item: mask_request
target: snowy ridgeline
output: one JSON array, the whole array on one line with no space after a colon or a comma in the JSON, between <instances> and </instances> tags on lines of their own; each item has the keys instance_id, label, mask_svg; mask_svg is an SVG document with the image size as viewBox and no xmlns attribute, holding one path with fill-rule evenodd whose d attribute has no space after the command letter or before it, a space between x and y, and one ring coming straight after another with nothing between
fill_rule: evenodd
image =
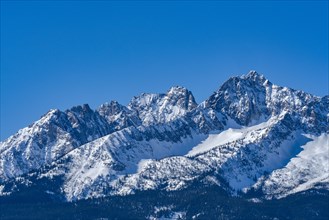
<instances>
[{"instance_id":1,"label":"snowy ridgeline","mask_svg":"<svg viewBox=\"0 0 329 220\"><path fill-rule=\"evenodd\" d=\"M191 92L182 87L173 87L165 94L143 94L135 98L125 107L114 101L104 104L94 111L88 105L78 106L64 112L57 110L51 110L38 121L26 128L22 129L0 144L0 195L7 195L15 191L19 184L30 186L44 180L53 180L59 178L61 181L48 190L48 194L61 193L68 201L90 198L96 198L111 195L128 195L140 190L177 190L185 188L196 181L206 184L213 184L223 187L231 193L247 192L251 189L261 191L265 198L279 198L309 189L322 187L329 188L328 112L329 100L328 96L320 98L300 91L274 85L262 75L252 71L246 75L231 78L206 100L198 105Z\"/></svg>"}]
</instances>

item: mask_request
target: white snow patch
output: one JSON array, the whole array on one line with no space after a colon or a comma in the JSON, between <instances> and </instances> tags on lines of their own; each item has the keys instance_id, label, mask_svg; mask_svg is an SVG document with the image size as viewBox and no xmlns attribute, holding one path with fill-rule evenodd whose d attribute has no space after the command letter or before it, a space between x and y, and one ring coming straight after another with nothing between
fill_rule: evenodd
<instances>
[{"instance_id":1,"label":"white snow patch","mask_svg":"<svg viewBox=\"0 0 329 220\"><path fill-rule=\"evenodd\" d=\"M148 164L152 163L154 160L150 159L143 159L139 161L138 166L137 173L139 173L144 169L146 168Z\"/></svg>"},{"instance_id":2,"label":"white snow patch","mask_svg":"<svg viewBox=\"0 0 329 220\"><path fill-rule=\"evenodd\" d=\"M208 151L212 149L221 145L236 141L240 139L245 138L246 143L249 142L256 140L253 134L253 131L258 131L258 134L262 135L265 134L265 130L263 131L262 129L266 128L276 120L276 118L272 118L272 119L250 127L244 127L236 129L229 128L223 131L218 134L209 134L208 138L207 138L199 144L195 146L192 150L187 153L187 156L194 156Z\"/></svg>"},{"instance_id":3,"label":"white snow patch","mask_svg":"<svg viewBox=\"0 0 329 220\"><path fill-rule=\"evenodd\" d=\"M304 191L314 187L318 183L329 184L329 134L324 133L317 137L309 135L307 137L314 139L302 146L303 151L299 153L296 157L292 158L288 164L284 168L276 170L270 175L268 179L264 181L264 186L263 191L269 195L277 195L274 197L281 198L291 194ZM259 186L259 183L256 183L255 186Z\"/></svg>"}]
</instances>

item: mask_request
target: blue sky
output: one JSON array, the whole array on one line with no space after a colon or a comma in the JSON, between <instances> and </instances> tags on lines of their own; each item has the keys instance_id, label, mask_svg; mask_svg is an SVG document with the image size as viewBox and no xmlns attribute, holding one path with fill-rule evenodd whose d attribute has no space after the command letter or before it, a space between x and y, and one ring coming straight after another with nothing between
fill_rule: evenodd
<instances>
[{"instance_id":1,"label":"blue sky","mask_svg":"<svg viewBox=\"0 0 329 220\"><path fill-rule=\"evenodd\" d=\"M167 91L171 86L182 85L191 90L199 103L207 98L230 76L243 74L252 69L264 74L273 83L302 90L321 96L328 94L328 1L216 1L178 1L143 2L129 1L122 2L118 1L1 1L1 140L30 124L51 108L57 108L64 110L72 106L87 103L94 108L107 101L116 100L123 104L127 104L132 96L145 92L161 93Z\"/></svg>"}]
</instances>

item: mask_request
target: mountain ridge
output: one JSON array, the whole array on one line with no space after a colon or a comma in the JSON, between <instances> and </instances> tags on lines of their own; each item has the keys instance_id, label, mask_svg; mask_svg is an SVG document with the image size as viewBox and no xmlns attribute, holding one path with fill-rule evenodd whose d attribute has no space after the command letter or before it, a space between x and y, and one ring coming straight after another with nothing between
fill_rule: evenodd
<instances>
[{"instance_id":1,"label":"mountain ridge","mask_svg":"<svg viewBox=\"0 0 329 220\"><path fill-rule=\"evenodd\" d=\"M133 98L127 106L122 105L115 101L103 104L93 111L87 104L74 107L65 111L51 110L36 122L0 143L0 195L14 193L16 189L6 182L26 183L33 177L40 179L60 178L62 182L56 189L58 194L62 194L69 201L115 195L125 195L144 190L179 190L187 187L195 180L205 175L203 181L207 184L219 184L235 195L239 191L261 190L264 198L281 197L312 188L317 183L323 183L326 189L329 185L329 180L326 176L328 159L325 155L328 150L328 110L329 96L319 97L300 91L274 85L262 75L253 70L239 77L231 77L207 99L199 104L195 102L192 92L181 86L171 87L165 94L142 94ZM278 182L290 172L294 172L296 164L309 164L318 155L309 150L311 145L321 153L321 163L317 163L321 168L322 179L316 180L311 170L297 169L305 174L300 176L298 185L292 180L280 188Z\"/></svg>"}]
</instances>

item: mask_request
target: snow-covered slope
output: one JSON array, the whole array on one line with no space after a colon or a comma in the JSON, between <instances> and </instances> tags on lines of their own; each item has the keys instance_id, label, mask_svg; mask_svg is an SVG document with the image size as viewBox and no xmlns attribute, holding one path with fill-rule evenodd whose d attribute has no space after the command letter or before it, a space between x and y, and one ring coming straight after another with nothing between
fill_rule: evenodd
<instances>
[{"instance_id":1,"label":"snow-covered slope","mask_svg":"<svg viewBox=\"0 0 329 220\"><path fill-rule=\"evenodd\" d=\"M269 176L264 179L260 179L255 185L256 188L262 187L264 193L269 197L283 197L295 193L313 188L321 184L328 188L329 188L329 133L324 133L319 136L305 135L306 137L312 139L300 148L304 149L295 157L290 160L283 168L273 171Z\"/></svg>"},{"instance_id":2,"label":"snow-covered slope","mask_svg":"<svg viewBox=\"0 0 329 220\"><path fill-rule=\"evenodd\" d=\"M186 114L187 111L193 109L196 105L192 93L182 87L174 87L169 90L167 94L149 95L143 94L139 97L135 97L131 102L127 108L114 101L102 105L95 111L91 110L88 105L78 106L64 112L57 110L51 110L39 120L28 127L23 129L0 144L0 183L5 180L22 175L31 171L36 170L50 163L63 156L75 148L102 137L115 131L121 130L131 126L138 126L142 124L149 124L169 122ZM147 132L162 132L155 129Z\"/></svg>"},{"instance_id":3,"label":"snow-covered slope","mask_svg":"<svg viewBox=\"0 0 329 220\"><path fill-rule=\"evenodd\" d=\"M5 141L0 143L0 183L8 179L19 176L26 173L40 168L45 165L50 163L66 154L75 148L83 144L101 137L115 130L96 112L90 109L87 104L82 106L78 106L64 112L57 110L51 110L40 119L28 127L20 130L14 135L10 137Z\"/></svg>"},{"instance_id":4,"label":"snow-covered slope","mask_svg":"<svg viewBox=\"0 0 329 220\"><path fill-rule=\"evenodd\" d=\"M191 92L182 87L173 87L164 94L144 94L133 98L126 107L114 101L102 105L95 111L91 110L88 105L78 106L64 112L54 109L29 127L23 129L0 144L0 180L2 195L15 191L5 184L9 181L25 182L21 178L28 180L32 177L40 180L58 178L63 181L57 187L67 200L74 200L107 196L116 194L125 195L136 191L153 189L176 190L188 187L196 181L206 184L214 184L222 186L233 194L251 189L261 190L267 198L280 197L314 187L328 187L328 120L329 96L320 98L304 92L274 85L262 75L252 71L245 75L229 78L216 92L198 106Z\"/></svg>"}]
</instances>

